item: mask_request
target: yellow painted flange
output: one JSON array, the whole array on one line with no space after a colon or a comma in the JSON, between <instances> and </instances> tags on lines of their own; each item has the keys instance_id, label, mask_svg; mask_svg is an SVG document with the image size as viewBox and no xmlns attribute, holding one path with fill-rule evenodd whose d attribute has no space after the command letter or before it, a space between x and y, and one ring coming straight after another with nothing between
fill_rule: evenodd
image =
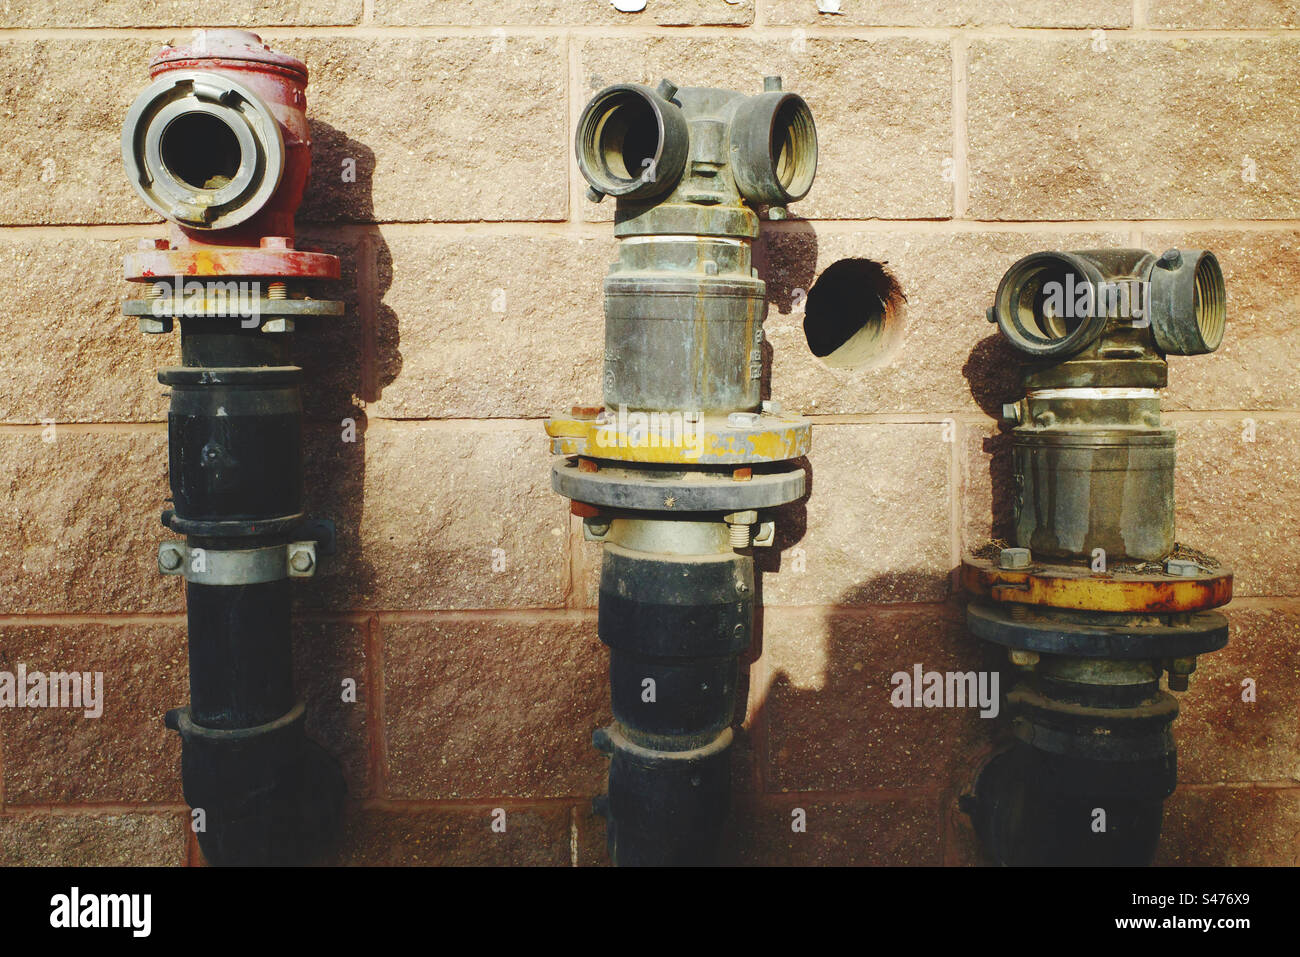
<instances>
[{"instance_id":1,"label":"yellow painted flange","mask_svg":"<svg viewBox=\"0 0 1300 957\"><path fill-rule=\"evenodd\" d=\"M962 559L961 582L968 592L997 601L1071 609L1140 614L1192 612L1223 606L1231 600L1233 576L1229 570L1221 569L1194 577L1177 577L1160 574L1093 573L1088 567L1036 564L1024 569L1002 569L994 561L966 556Z\"/></svg>"},{"instance_id":2,"label":"yellow painted flange","mask_svg":"<svg viewBox=\"0 0 1300 957\"><path fill-rule=\"evenodd\" d=\"M811 423L801 416L779 413L754 414L753 424L731 426L727 416L703 416L697 421L685 421L681 413L609 413L602 419L559 416L546 421L546 433L553 438L553 452L569 455L576 454L597 459L648 464L666 464L682 466L742 465L785 461L806 455L811 446Z\"/></svg>"}]
</instances>

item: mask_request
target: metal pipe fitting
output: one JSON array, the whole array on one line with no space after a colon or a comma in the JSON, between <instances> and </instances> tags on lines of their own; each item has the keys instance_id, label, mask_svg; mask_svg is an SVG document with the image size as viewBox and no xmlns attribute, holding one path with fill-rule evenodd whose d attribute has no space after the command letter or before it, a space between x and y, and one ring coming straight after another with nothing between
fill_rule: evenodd
<instances>
[{"instance_id":1,"label":"metal pipe fitting","mask_svg":"<svg viewBox=\"0 0 1300 957\"><path fill-rule=\"evenodd\" d=\"M753 265L752 246L759 233L758 205L766 204L773 219L810 190L816 167L816 132L808 105L770 76L755 97L718 89L618 84L595 94L579 120L574 148L593 201L615 195L619 257L605 281L604 404L579 408L546 423L558 460L552 470L553 486L584 519L584 537L604 543L599 610L599 637L609 647L614 724L595 733L596 746L611 757L608 794L596 802L607 818L610 856L617 865L711 863L729 803L731 729L740 658L752 639L755 581L752 548L772 544L774 525L762 512L803 497L806 473L794 463L810 446L810 423L760 398L766 289Z\"/></svg>"},{"instance_id":2,"label":"metal pipe fitting","mask_svg":"<svg viewBox=\"0 0 1300 957\"><path fill-rule=\"evenodd\" d=\"M1026 397L1004 411L1012 423L1015 544L963 558L962 581L972 595L966 622L974 635L1006 648L1021 677L1007 697L1016 741L987 761L962 804L994 859L1005 864L1148 864L1157 846L1164 800L1176 787L1176 755L1172 730L1178 702L1158 684L1167 671L1169 690L1185 690L1197 656L1225 646L1228 620L1215 609L1231 599L1232 575L1214 559L1176 545L1174 531L1174 430L1162 426L1158 389L1167 384L1166 354L1196 355L1218 348L1225 330L1226 296L1221 271L1212 252L1171 250L1159 257L1140 250L1035 253L1019 261L1003 277L988 317L1027 361L1022 370Z\"/></svg>"},{"instance_id":3,"label":"metal pipe fitting","mask_svg":"<svg viewBox=\"0 0 1300 957\"><path fill-rule=\"evenodd\" d=\"M301 369L290 362L289 337L297 318L340 316L342 303L305 298L306 283L340 276L337 257L294 248L293 222L310 166L305 103L306 67L299 61L269 49L251 32L202 30L191 45L165 48L149 65L155 81L139 96L123 124L123 159L132 182L144 200L170 222L169 239L145 241L126 261L127 280L150 285L144 298L125 302L124 313L138 317L142 331L162 334L180 323L182 365L157 375L172 390L168 418L171 507L163 512L163 524L186 538L164 544L157 553L159 570L186 579L190 704L167 714L166 725L181 735L184 790L200 846L213 865L303 863L324 848L340 825L344 787L340 767L304 732L305 708L293 688L290 579L310 577L333 543L332 523L307 520L303 513Z\"/></svg>"}]
</instances>

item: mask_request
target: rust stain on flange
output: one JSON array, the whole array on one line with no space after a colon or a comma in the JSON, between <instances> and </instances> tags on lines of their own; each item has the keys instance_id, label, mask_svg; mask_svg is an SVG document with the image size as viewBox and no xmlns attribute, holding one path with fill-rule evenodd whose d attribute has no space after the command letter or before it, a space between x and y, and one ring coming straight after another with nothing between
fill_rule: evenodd
<instances>
[{"instance_id":1,"label":"rust stain on flange","mask_svg":"<svg viewBox=\"0 0 1300 957\"><path fill-rule=\"evenodd\" d=\"M1229 570L1223 569L1193 577L1176 577L1159 574L1093 573L1088 569L1069 566L1036 564L1027 569L1002 569L995 562L968 556L963 557L961 576L963 588L972 594L1003 602L1105 612L1158 613L1194 612L1223 606L1231 600L1233 577Z\"/></svg>"}]
</instances>

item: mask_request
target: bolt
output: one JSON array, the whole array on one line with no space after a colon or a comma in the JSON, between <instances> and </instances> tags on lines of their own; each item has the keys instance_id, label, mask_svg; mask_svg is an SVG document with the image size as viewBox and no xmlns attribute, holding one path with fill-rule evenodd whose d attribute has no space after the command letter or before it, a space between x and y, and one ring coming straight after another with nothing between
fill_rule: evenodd
<instances>
[{"instance_id":1,"label":"bolt","mask_svg":"<svg viewBox=\"0 0 1300 957\"><path fill-rule=\"evenodd\" d=\"M138 325L140 332L148 334L160 334L170 332L172 328L172 321L170 317L157 318L141 316L138 320Z\"/></svg>"},{"instance_id":2,"label":"bolt","mask_svg":"<svg viewBox=\"0 0 1300 957\"><path fill-rule=\"evenodd\" d=\"M165 544L159 548L158 561L161 569L168 572L175 571L180 568L183 562L183 556L181 548L173 544Z\"/></svg>"},{"instance_id":3,"label":"bolt","mask_svg":"<svg viewBox=\"0 0 1300 957\"><path fill-rule=\"evenodd\" d=\"M166 250L170 248L169 240L163 239L140 239L137 244L137 248L141 250Z\"/></svg>"},{"instance_id":4,"label":"bolt","mask_svg":"<svg viewBox=\"0 0 1300 957\"><path fill-rule=\"evenodd\" d=\"M1157 264L1162 268L1169 270L1177 269L1182 263L1182 256L1180 250L1173 248L1163 252Z\"/></svg>"},{"instance_id":5,"label":"bolt","mask_svg":"<svg viewBox=\"0 0 1300 957\"><path fill-rule=\"evenodd\" d=\"M584 457L578 458L578 465L579 471L586 473L594 473L599 471L599 465L596 460Z\"/></svg>"},{"instance_id":6,"label":"bolt","mask_svg":"<svg viewBox=\"0 0 1300 957\"><path fill-rule=\"evenodd\" d=\"M733 470L733 481L744 482L752 480L753 471L751 467L742 467Z\"/></svg>"},{"instance_id":7,"label":"bolt","mask_svg":"<svg viewBox=\"0 0 1300 957\"><path fill-rule=\"evenodd\" d=\"M1019 403L1005 403L1002 407L1001 415L1003 420L1009 422L1019 422Z\"/></svg>"},{"instance_id":8,"label":"bolt","mask_svg":"<svg viewBox=\"0 0 1300 957\"><path fill-rule=\"evenodd\" d=\"M783 90L783 81L781 76L764 76L764 92L778 92Z\"/></svg>"},{"instance_id":9,"label":"bolt","mask_svg":"<svg viewBox=\"0 0 1300 957\"><path fill-rule=\"evenodd\" d=\"M678 86L672 82L666 79L661 79L656 88L656 92L666 100L671 100L678 90Z\"/></svg>"},{"instance_id":10,"label":"bolt","mask_svg":"<svg viewBox=\"0 0 1300 957\"><path fill-rule=\"evenodd\" d=\"M285 282L271 282L268 285L267 299L272 300L283 300L287 298L287 288Z\"/></svg>"},{"instance_id":11,"label":"bolt","mask_svg":"<svg viewBox=\"0 0 1300 957\"><path fill-rule=\"evenodd\" d=\"M1038 663L1040 659L1039 653L1034 651L1018 649L1009 649L1009 658L1012 664L1017 667L1029 669L1035 667Z\"/></svg>"},{"instance_id":12,"label":"bolt","mask_svg":"<svg viewBox=\"0 0 1300 957\"><path fill-rule=\"evenodd\" d=\"M1003 548L999 556L999 567L1003 569L1021 569L1029 567L1032 561L1031 551L1026 548Z\"/></svg>"},{"instance_id":13,"label":"bolt","mask_svg":"<svg viewBox=\"0 0 1300 957\"><path fill-rule=\"evenodd\" d=\"M305 573L310 571L314 565L314 558L310 551L306 549L299 549L290 555L289 565L292 570L299 573Z\"/></svg>"},{"instance_id":14,"label":"bolt","mask_svg":"<svg viewBox=\"0 0 1300 957\"><path fill-rule=\"evenodd\" d=\"M997 319L996 311L995 307L988 307L986 310L986 320L991 324L996 323Z\"/></svg>"},{"instance_id":15,"label":"bolt","mask_svg":"<svg viewBox=\"0 0 1300 957\"><path fill-rule=\"evenodd\" d=\"M1028 610L1025 605L1018 603L1011 603L1008 608L1010 618L1015 621L1023 621L1027 619L1028 615Z\"/></svg>"},{"instance_id":16,"label":"bolt","mask_svg":"<svg viewBox=\"0 0 1300 957\"><path fill-rule=\"evenodd\" d=\"M750 547L752 540L752 525L758 521L757 510L746 510L725 515L723 520L729 525L729 544L734 549L742 549Z\"/></svg>"},{"instance_id":17,"label":"bolt","mask_svg":"<svg viewBox=\"0 0 1300 957\"><path fill-rule=\"evenodd\" d=\"M260 238L260 248L287 250L293 248L292 242L288 237L278 236L268 236Z\"/></svg>"},{"instance_id":18,"label":"bolt","mask_svg":"<svg viewBox=\"0 0 1300 957\"><path fill-rule=\"evenodd\" d=\"M1057 419L1056 415L1050 411L1041 411L1035 418L1035 423L1042 428L1048 428L1052 426L1056 423Z\"/></svg>"},{"instance_id":19,"label":"bolt","mask_svg":"<svg viewBox=\"0 0 1300 957\"><path fill-rule=\"evenodd\" d=\"M705 260L703 263L703 269L705 274L711 276L717 276L719 269L717 262L713 260Z\"/></svg>"},{"instance_id":20,"label":"bolt","mask_svg":"<svg viewBox=\"0 0 1300 957\"><path fill-rule=\"evenodd\" d=\"M585 406L575 405L571 407L571 414L575 419L586 420L590 420L594 419L604 411L602 406Z\"/></svg>"},{"instance_id":21,"label":"bolt","mask_svg":"<svg viewBox=\"0 0 1300 957\"><path fill-rule=\"evenodd\" d=\"M1165 563L1165 570L1166 574L1176 577L1195 577L1203 573L1201 567L1194 562L1178 559L1170 558Z\"/></svg>"},{"instance_id":22,"label":"bolt","mask_svg":"<svg viewBox=\"0 0 1300 957\"><path fill-rule=\"evenodd\" d=\"M293 332L295 328L294 320L284 317L278 317L269 320L261 325L261 331L267 333L286 333Z\"/></svg>"},{"instance_id":23,"label":"bolt","mask_svg":"<svg viewBox=\"0 0 1300 957\"><path fill-rule=\"evenodd\" d=\"M739 429L746 428L751 428L758 424L760 416L756 413L750 412L733 412L728 415L727 420L728 427Z\"/></svg>"},{"instance_id":24,"label":"bolt","mask_svg":"<svg viewBox=\"0 0 1300 957\"><path fill-rule=\"evenodd\" d=\"M788 219L788 210L783 206L771 206L768 210L768 217L769 221L781 221Z\"/></svg>"},{"instance_id":25,"label":"bolt","mask_svg":"<svg viewBox=\"0 0 1300 957\"><path fill-rule=\"evenodd\" d=\"M761 409L764 414L780 414L783 409L782 403L777 400L763 400L761 404Z\"/></svg>"}]
</instances>

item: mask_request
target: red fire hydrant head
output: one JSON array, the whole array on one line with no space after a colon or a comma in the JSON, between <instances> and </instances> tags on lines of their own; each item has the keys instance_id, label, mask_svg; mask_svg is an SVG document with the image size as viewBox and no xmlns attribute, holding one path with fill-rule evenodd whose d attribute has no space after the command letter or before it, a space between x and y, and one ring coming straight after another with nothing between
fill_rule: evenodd
<instances>
[{"instance_id":1,"label":"red fire hydrant head","mask_svg":"<svg viewBox=\"0 0 1300 957\"><path fill-rule=\"evenodd\" d=\"M127 258L127 278L140 282L166 276L257 276L283 278L338 279L340 263L334 255L294 249L294 218L310 177L310 133L306 113L307 68L299 59L271 50L255 33L239 30L203 30L187 44L164 47L150 62L151 83L136 99L123 123L122 156L132 185L147 204L171 223L170 239L153 242Z\"/></svg>"},{"instance_id":2,"label":"red fire hydrant head","mask_svg":"<svg viewBox=\"0 0 1300 957\"><path fill-rule=\"evenodd\" d=\"M226 245L258 245L262 236L293 237L293 218L302 198L310 173L310 135L305 110L306 66L296 58L270 50L254 33L237 30L198 31L191 43L163 48L149 64L153 83L136 98L122 129L122 154L133 185L148 205L199 242Z\"/></svg>"}]
</instances>

